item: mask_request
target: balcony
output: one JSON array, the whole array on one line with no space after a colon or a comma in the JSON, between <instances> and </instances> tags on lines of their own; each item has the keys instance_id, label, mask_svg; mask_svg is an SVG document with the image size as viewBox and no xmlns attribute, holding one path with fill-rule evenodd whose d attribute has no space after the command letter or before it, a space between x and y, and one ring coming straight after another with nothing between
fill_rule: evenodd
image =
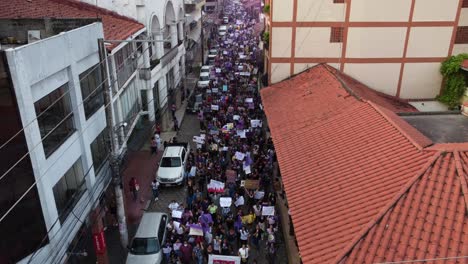
<instances>
[{"instance_id":1,"label":"balcony","mask_svg":"<svg viewBox=\"0 0 468 264\"><path fill-rule=\"evenodd\" d=\"M181 40L179 40L178 43L178 45L172 48L166 48L164 49L165 53L160 59L152 58L150 62L150 70L153 70L157 65L161 64L162 68L163 67L169 63L176 57L178 53L178 48L185 43ZM140 76L145 73L142 73L140 72Z\"/></svg>"}]
</instances>

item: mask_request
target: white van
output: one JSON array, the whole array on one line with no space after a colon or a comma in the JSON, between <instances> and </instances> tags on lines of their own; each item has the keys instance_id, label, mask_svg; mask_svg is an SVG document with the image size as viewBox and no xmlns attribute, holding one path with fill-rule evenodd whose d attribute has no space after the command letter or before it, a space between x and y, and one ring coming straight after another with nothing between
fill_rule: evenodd
<instances>
[{"instance_id":1,"label":"white van","mask_svg":"<svg viewBox=\"0 0 468 264\"><path fill-rule=\"evenodd\" d=\"M219 35L222 36L226 35L227 31L227 26L225 25L223 25L219 27L218 32Z\"/></svg>"},{"instance_id":2,"label":"white van","mask_svg":"<svg viewBox=\"0 0 468 264\"><path fill-rule=\"evenodd\" d=\"M160 264L163 260L162 248L166 240L166 226L168 222L168 215L164 213L154 212L145 212L143 215L135 236L128 247L129 250L126 262L128 264Z\"/></svg>"},{"instance_id":3,"label":"white van","mask_svg":"<svg viewBox=\"0 0 468 264\"><path fill-rule=\"evenodd\" d=\"M197 87L202 88L208 87L210 82L210 73L208 72L201 72L200 74L199 81L197 83Z\"/></svg>"},{"instance_id":4,"label":"white van","mask_svg":"<svg viewBox=\"0 0 468 264\"><path fill-rule=\"evenodd\" d=\"M185 167L186 161L190 151L188 143L170 143L165 149L156 174L156 180L162 185L180 185L184 183Z\"/></svg>"}]
</instances>

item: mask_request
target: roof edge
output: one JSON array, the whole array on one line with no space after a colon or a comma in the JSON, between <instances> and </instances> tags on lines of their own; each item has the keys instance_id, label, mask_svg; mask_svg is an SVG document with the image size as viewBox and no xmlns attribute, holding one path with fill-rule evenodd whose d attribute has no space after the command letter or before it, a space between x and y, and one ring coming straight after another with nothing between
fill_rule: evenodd
<instances>
[{"instance_id":1,"label":"roof edge","mask_svg":"<svg viewBox=\"0 0 468 264\"><path fill-rule=\"evenodd\" d=\"M411 188L425 173L437 160L441 156L442 152L438 151L428 160L416 174L413 178L408 181L395 196L374 218L375 219L370 220L368 224L360 231L344 249L339 252L333 263L340 263L353 249L357 245L361 239L363 239L374 226L379 223L389 210L395 206L398 202Z\"/></svg>"},{"instance_id":2,"label":"roof edge","mask_svg":"<svg viewBox=\"0 0 468 264\"><path fill-rule=\"evenodd\" d=\"M332 71L329 67L332 67L324 63L322 63L315 66L321 65L324 68L332 75L336 78L341 85L344 90L349 94L358 100L362 102L364 102L364 99L360 96L352 89L349 87L343 79ZM337 70L336 68L335 70Z\"/></svg>"},{"instance_id":3,"label":"roof edge","mask_svg":"<svg viewBox=\"0 0 468 264\"><path fill-rule=\"evenodd\" d=\"M468 142L463 142L465 143L438 143L424 149L427 149L425 150L442 151L450 152L459 151L468 151Z\"/></svg>"},{"instance_id":4,"label":"roof edge","mask_svg":"<svg viewBox=\"0 0 468 264\"><path fill-rule=\"evenodd\" d=\"M456 168L459 178L465 204L465 208L468 213L468 185L467 180L465 176L464 169L462 164L463 164L461 160L460 155L458 151L454 151L455 164Z\"/></svg>"},{"instance_id":5,"label":"roof edge","mask_svg":"<svg viewBox=\"0 0 468 264\"><path fill-rule=\"evenodd\" d=\"M433 144L432 141L415 128L414 129L415 133L419 133L421 137L423 137L429 141L427 142L431 142L430 144L422 142L419 142L412 136L402 127L395 122L388 114L383 111L382 111L381 107L384 108L384 107L378 105L372 102L367 100L366 102L370 105L388 121L394 127L404 136L417 148L422 151L424 148L429 146ZM395 116L399 118L404 122L406 122L406 121L402 119L396 113ZM407 124L410 126L412 125ZM392 110L387 110L390 111Z\"/></svg>"}]
</instances>

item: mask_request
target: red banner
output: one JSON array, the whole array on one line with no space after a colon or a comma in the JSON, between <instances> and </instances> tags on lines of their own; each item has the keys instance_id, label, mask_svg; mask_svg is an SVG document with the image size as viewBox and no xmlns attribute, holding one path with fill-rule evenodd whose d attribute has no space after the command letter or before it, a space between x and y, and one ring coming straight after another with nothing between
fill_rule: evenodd
<instances>
[{"instance_id":1,"label":"red banner","mask_svg":"<svg viewBox=\"0 0 468 264\"><path fill-rule=\"evenodd\" d=\"M99 233L93 234L94 247L97 255L101 255L105 254L106 250L106 246L104 232L102 229Z\"/></svg>"}]
</instances>

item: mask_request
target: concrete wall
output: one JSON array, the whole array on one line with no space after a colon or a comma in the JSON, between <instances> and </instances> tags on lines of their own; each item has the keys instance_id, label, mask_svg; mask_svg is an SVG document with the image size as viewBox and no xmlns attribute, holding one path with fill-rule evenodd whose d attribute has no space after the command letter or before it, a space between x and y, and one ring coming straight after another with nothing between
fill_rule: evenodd
<instances>
[{"instance_id":1,"label":"concrete wall","mask_svg":"<svg viewBox=\"0 0 468 264\"><path fill-rule=\"evenodd\" d=\"M47 39L6 51L13 83L17 97L19 109L31 158L33 169L37 183L41 204L47 229L50 229L57 219L58 215L52 188L80 156L84 172L91 168L86 180L87 188L92 188L95 183L95 175L92 166L92 160L90 145L96 137L106 126L104 107L98 110L93 116L86 120L82 103L81 89L79 85L79 74L99 62L97 39L103 37L103 31L101 23L96 23L60 34ZM76 130L53 154L46 158L42 147L41 138L34 108L34 102L51 92L68 81L70 97L73 109L73 118ZM73 217L69 217L62 225L56 224L50 234L50 242L47 246L49 252L59 252L63 253L67 245L73 238L78 228ZM86 216L89 209L84 205L77 205L74 210L80 210L80 215Z\"/></svg>"},{"instance_id":2,"label":"concrete wall","mask_svg":"<svg viewBox=\"0 0 468 264\"><path fill-rule=\"evenodd\" d=\"M350 14L350 21L355 22L369 21L374 22L402 21L408 21L410 10L411 4L411 0L390 0L392 1L384 0L352 0L352 6Z\"/></svg>"},{"instance_id":3,"label":"concrete wall","mask_svg":"<svg viewBox=\"0 0 468 264\"><path fill-rule=\"evenodd\" d=\"M407 57L443 57L447 56L451 41L453 29L452 27L415 27L411 29L408 45L407 52Z\"/></svg>"},{"instance_id":4,"label":"concrete wall","mask_svg":"<svg viewBox=\"0 0 468 264\"><path fill-rule=\"evenodd\" d=\"M272 30L272 36L271 40L272 44L271 47L272 57L290 57L291 55L291 47L292 29L289 27L273 27Z\"/></svg>"},{"instance_id":5,"label":"concrete wall","mask_svg":"<svg viewBox=\"0 0 468 264\"><path fill-rule=\"evenodd\" d=\"M442 77L439 71L440 67L440 63L406 63L405 66L403 75L401 91L400 92L400 96L405 99L420 99L435 98L439 94L441 87ZM415 78L415 76L419 76L419 78Z\"/></svg>"},{"instance_id":6,"label":"concrete wall","mask_svg":"<svg viewBox=\"0 0 468 264\"><path fill-rule=\"evenodd\" d=\"M313 0L298 0L297 17L297 21L305 21L309 22L314 21L344 21L345 17L345 4L334 4L333 1ZM278 2L283 2L283 0L275 0L274 3L274 11L277 7L282 8L283 4L279 5Z\"/></svg>"},{"instance_id":7,"label":"concrete wall","mask_svg":"<svg viewBox=\"0 0 468 264\"><path fill-rule=\"evenodd\" d=\"M331 27L318 27L312 28L310 27L296 28L296 37L295 56L299 58L302 57L334 58L341 57L343 43L330 43L330 37Z\"/></svg>"},{"instance_id":8,"label":"concrete wall","mask_svg":"<svg viewBox=\"0 0 468 264\"><path fill-rule=\"evenodd\" d=\"M400 63L356 63L354 64L350 63L345 65L345 73L353 77L366 84L370 87L378 91L391 95L395 96L397 92L397 88L399 79L400 69Z\"/></svg>"},{"instance_id":9,"label":"concrete wall","mask_svg":"<svg viewBox=\"0 0 468 264\"><path fill-rule=\"evenodd\" d=\"M361 28L350 28L348 34L348 41L346 53L346 57L351 58L383 58L402 57L405 42L406 28L398 27L379 28L377 27L365 27Z\"/></svg>"},{"instance_id":10,"label":"concrete wall","mask_svg":"<svg viewBox=\"0 0 468 264\"><path fill-rule=\"evenodd\" d=\"M292 21L293 15L293 1L295 0L275 0L277 1L272 1L273 5L272 14L272 21L277 22Z\"/></svg>"},{"instance_id":11,"label":"concrete wall","mask_svg":"<svg viewBox=\"0 0 468 264\"><path fill-rule=\"evenodd\" d=\"M459 0L416 0L413 17L413 21L454 21L457 12Z\"/></svg>"}]
</instances>

